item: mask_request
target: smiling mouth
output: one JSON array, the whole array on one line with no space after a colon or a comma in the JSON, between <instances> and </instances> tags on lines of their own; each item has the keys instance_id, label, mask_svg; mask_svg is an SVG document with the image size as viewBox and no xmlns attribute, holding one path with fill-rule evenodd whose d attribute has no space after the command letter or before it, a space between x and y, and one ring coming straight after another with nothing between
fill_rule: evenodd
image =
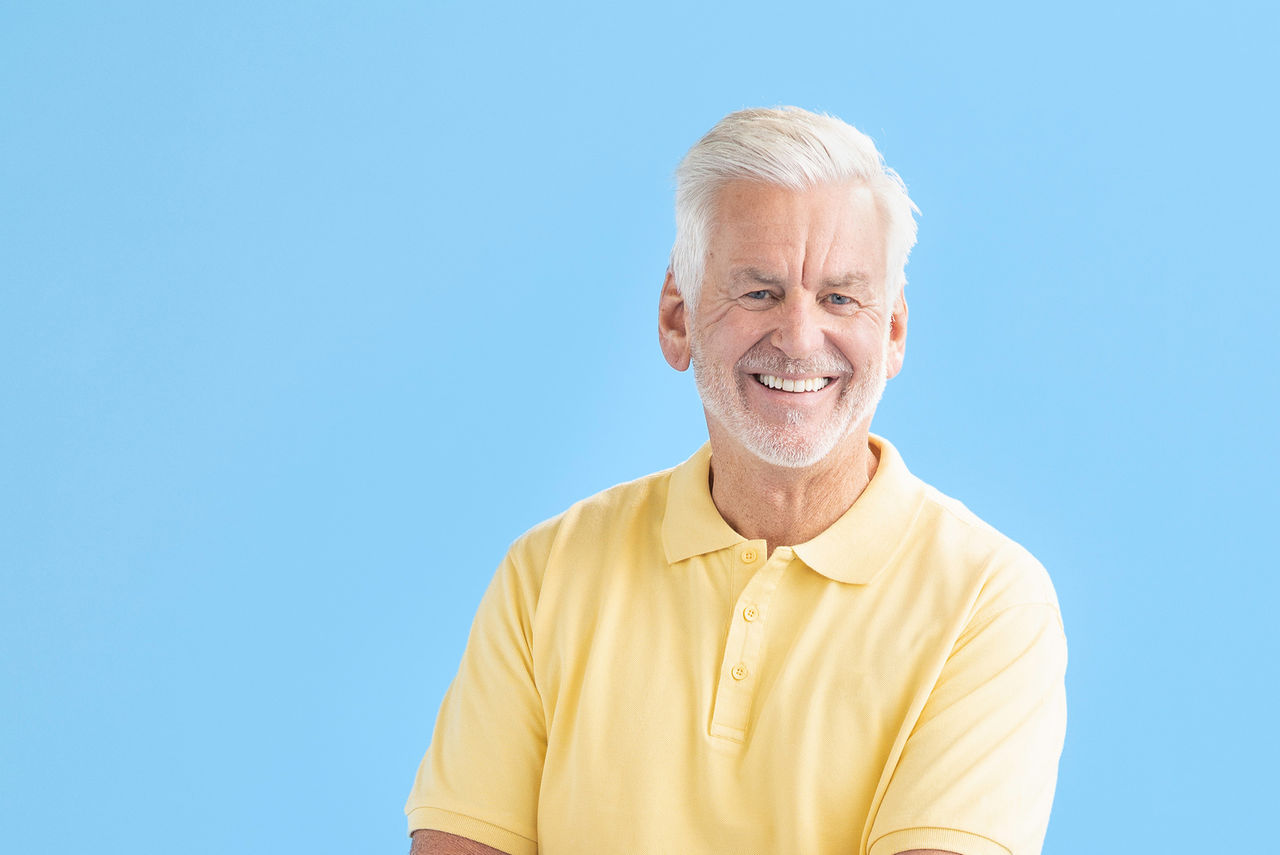
<instances>
[{"instance_id":1,"label":"smiling mouth","mask_svg":"<svg viewBox=\"0 0 1280 855\"><path fill-rule=\"evenodd\" d=\"M825 377L808 378L799 380L780 378L773 375L763 374L752 374L751 376L759 383L767 388L795 393L820 391L831 382L831 378Z\"/></svg>"}]
</instances>

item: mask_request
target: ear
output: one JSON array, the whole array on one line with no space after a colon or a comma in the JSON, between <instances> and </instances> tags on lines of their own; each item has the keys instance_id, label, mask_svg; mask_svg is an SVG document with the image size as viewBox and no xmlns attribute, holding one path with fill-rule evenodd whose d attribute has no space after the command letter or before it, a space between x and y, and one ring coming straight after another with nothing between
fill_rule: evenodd
<instances>
[{"instance_id":1,"label":"ear","mask_svg":"<svg viewBox=\"0 0 1280 855\"><path fill-rule=\"evenodd\" d=\"M688 315L684 298L677 290L672 272L668 268L661 291L659 309L659 327L660 347L667 362L678 371L685 371L690 364L689 332L687 322Z\"/></svg>"},{"instance_id":2,"label":"ear","mask_svg":"<svg viewBox=\"0 0 1280 855\"><path fill-rule=\"evenodd\" d=\"M886 370L888 378L896 376L902 368L905 356L908 314L908 309L904 290L900 290L890 319L889 348Z\"/></svg>"}]
</instances>

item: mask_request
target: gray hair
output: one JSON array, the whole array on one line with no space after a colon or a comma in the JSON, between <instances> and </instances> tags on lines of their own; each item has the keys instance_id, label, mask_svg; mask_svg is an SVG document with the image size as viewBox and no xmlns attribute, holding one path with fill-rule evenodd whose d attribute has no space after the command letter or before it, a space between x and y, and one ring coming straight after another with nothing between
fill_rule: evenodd
<instances>
[{"instance_id":1,"label":"gray hair","mask_svg":"<svg viewBox=\"0 0 1280 855\"><path fill-rule=\"evenodd\" d=\"M742 110L725 116L688 152L676 169L676 237L669 262L675 285L691 309L696 306L704 272L709 234L717 194L723 185L733 180L749 180L804 191L817 185L862 181L871 191L886 222L886 288L891 299L906 283L905 267L918 230L912 212L919 213L899 175L887 165L869 137L838 118L793 107Z\"/></svg>"}]
</instances>

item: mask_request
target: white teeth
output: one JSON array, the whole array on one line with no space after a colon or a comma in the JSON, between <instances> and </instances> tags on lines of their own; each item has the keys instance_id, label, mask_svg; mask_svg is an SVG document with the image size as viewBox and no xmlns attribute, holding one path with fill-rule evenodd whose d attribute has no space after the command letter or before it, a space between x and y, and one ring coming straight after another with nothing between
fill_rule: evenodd
<instances>
[{"instance_id":1,"label":"white teeth","mask_svg":"<svg viewBox=\"0 0 1280 855\"><path fill-rule=\"evenodd\" d=\"M798 380L778 378L772 375L761 374L756 376L761 384L769 388L782 390L788 392L811 392L820 390L830 383L829 378L821 377Z\"/></svg>"}]
</instances>

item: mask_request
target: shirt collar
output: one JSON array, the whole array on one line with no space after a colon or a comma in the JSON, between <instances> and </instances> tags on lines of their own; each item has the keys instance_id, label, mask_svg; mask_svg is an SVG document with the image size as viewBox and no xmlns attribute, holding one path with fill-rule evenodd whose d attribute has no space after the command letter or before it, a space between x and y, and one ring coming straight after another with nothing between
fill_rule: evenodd
<instances>
[{"instance_id":1,"label":"shirt collar","mask_svg":"<svg viewBox=\"0 0 1280 855\"><path fill-rule=\"evenodd\" d=\"M874 477L850 509L827 529L806 543L792 546L797 557L813 570L833 580L851 584L869 584L898 552L924 501L924 486L909 472L894 447L887 440L872 434L869 441L880 457ZM711 498L709 480L711 453L709 443L672 471L662 529L663 545L670 564L744 543L746 539L731 528L720 515Z\"/></svg>"},{"instance_id":2,"label":"shirt collar","mask_svg":"<svg viewBox=\"0 0 1280 855\"><path fill-rule=\"evenodd\" d=\"M691 557L719 550L741 543L745 540L722 518L711 497L709 480L710 472L711 448L707 442L691 457L672 471L662 529L663 544L668 562L673 564Z\"/></svg>"}]
</instances>

